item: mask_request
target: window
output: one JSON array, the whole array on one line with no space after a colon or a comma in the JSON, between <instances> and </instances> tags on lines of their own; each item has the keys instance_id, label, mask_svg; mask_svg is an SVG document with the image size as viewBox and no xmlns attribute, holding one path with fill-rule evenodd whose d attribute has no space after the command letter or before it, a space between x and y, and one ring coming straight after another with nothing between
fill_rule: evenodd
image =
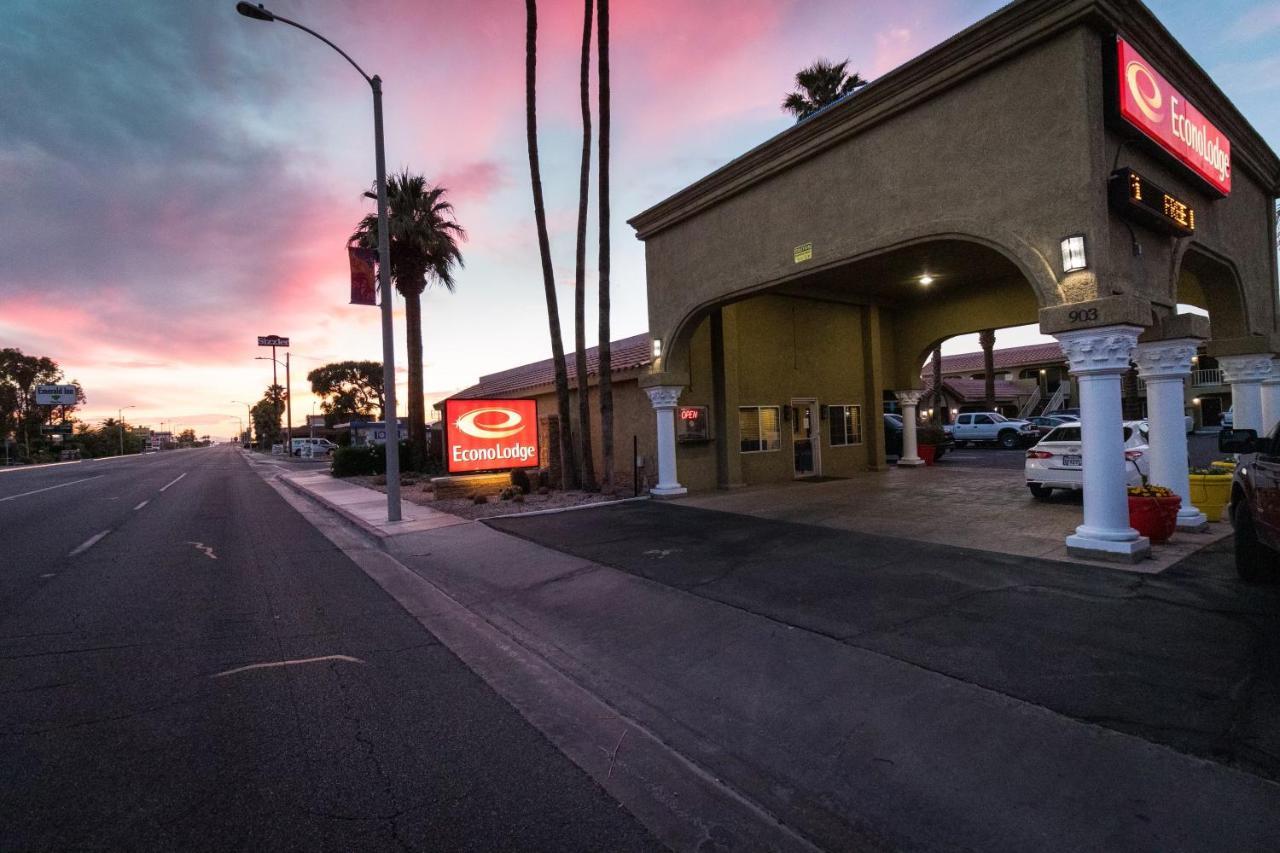
<instances>
[{"instance_id":1,"label":"window","mask_svg":"<svg viewBox=\"0 0 1280 853\"><path fill-rule=\"evenodd\" d=\"M862 443L860 411L860 405L833 405L828 407L828 414L830 425L830 445L837 446L857 445Z\"/></svg>"},{"instance_id":2,"label":"window","mask_svg":"<svg viewBox=\"0 0 1280 853\"><path fill-rule=\"evenodd\" d=\"M1062 426L1054 430L1042 440L1047 443L1062 442L1080 443L1081 439L1081 428L1078 426Z\"/></svg>"},{"instance_id":3,"label":"window","mask_svg":"<svg viewBox=\"0 0 1280 853\"><path fill-rule=\"evenodd\" d=\"M780 449L780 409L776 406L739 407L739 429L742 453L776 451Z\"/></svg>"},{"instance_id":4,"label":"window","mask_svg":"<svg viewBox=\"0 0 1280 853\"><path fill-rule=\"evenodd\" d=\"M980 415L973 418L973 423L987 425L994 423L992 416L988 415Z\"/></svg>"}]
</instances>

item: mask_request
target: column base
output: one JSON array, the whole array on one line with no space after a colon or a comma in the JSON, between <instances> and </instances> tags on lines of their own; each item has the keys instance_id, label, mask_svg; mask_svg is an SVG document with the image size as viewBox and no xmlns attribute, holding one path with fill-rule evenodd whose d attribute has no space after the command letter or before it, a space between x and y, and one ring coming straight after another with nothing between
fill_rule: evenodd
<instances>
[{"instance_id":1,"label":"column base","mask_svg":"<svg viewBox=\"0 0 1280 853\"><path fill-rule=\"evenodd\" d=\"M1140 536L1133 540L1121 541L1109 540L1083 536L1077 533L1065 538L1068 555L1089 559L1128 563L1136 563L1150 557L1151 548L1149 539Z\"/></svg>"},{"instance_id":2,"label":"column base","mask_svg":"<svg viewBox=\"0 0 1280 853\"><path fill-rule=\"evenodd\" d=\"M656 486L649 489L650 496L656 498L673 498L687 495L688 491L685 487L677 485L675 486Z\"/></svg>"},{"instance_id":3,"label":"column base","mask_svg":"<svg viewBox=\"0 0 1280 853\"><path fill-rule=\"evenodd\" d=\"M909 467L913 467L922 466L926 464L922 458L916 457L900 457L896 464L900 467L904 466Z\"/></svg>"},{"instance_id":4,"label":"column base","mask_svg":"<svg viewBox=\"0 0 1280 853\"><path fill-rule=\"evenodd\" d=\"M1200 533L1208 531L1208 519L1206 515L1193 507L1191 512L1179 511L1176 521L1176 530L1186 532Z\"/></svg>"}]
</instances>

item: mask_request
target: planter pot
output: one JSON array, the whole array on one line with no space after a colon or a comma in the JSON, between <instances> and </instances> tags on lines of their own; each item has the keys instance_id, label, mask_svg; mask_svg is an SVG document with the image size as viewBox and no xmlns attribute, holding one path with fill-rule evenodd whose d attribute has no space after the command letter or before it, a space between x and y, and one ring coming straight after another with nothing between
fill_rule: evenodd
<instances>
[{"instance_id":1,"label":"planter pot","mask_svg":"<svg viewBox=\"0 0 1280 853\"><path fill-rule=\"evenodd\" d=\"M1236 467L1236 463L1228 461L1214 461L1210 463L1209 467L1220 470L1228 474L1233 473Z\"/></svg>"},{"instance_id":2,"label":"planter pot","mask_svg":"<svg viewBox=\"0 0 1280 853\"><path fill-rule=\"evenodd\" d=\"M936 446L932 445L918 445L918 455L925 462L926 466L934 466L936 459Z\"/></svg>"},{"instance_id":3,"label":"planter pot","mask_svg":"<svg viewBox=\"0 0 1280 853\"><path fill-rule=\"evenodd\" d=\"M1229 473L1225 472L1221 474L1190 474L1190 500L1195 507L1205 514L1210 522L1219 522L1226 506L1229 502L1233 476Z\"/></svg>"},{"instance_id":4,"label":"planter pot","mask_svg":"<svg viewBox=\"0 0 1280 853\"><path fill-rule=\"evenodd\" d=\"M1128 501L1130 526L1149 539L1154 544L1160 544L1168 540L1176 528L1176 517L1181 505L1181 498L1177 496L1165 497L1139 497L1129 496Z\"/></svg>"}]
</instances>

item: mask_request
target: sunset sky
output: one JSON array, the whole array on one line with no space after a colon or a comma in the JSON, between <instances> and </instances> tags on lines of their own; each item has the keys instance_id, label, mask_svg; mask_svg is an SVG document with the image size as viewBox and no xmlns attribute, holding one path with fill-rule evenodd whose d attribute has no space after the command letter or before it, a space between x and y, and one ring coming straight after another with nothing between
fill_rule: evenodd
<instances>
[{"instance_id":1,"label":"sunset sky","mask_svg":"<svg viewBox=\"0 0 1280 853\"><path fill-rule=\"evenodd\" d=\"M361 196L374 177L369 87L334 52L295 29L240 18L232 0L7 0L0 38L0 199L0 344L56 359L87 391L86 419L97 420L131 404L130 421L158 426L161 420L226 437L245 408L229 401L259 399L271 375L255 336L272 333L292 337L296 423L311 410L306 371L326 361L381 357L377 309L347 305L346 239L372 204ZM385 81L388 168L407 167L445 185L469 236L455 294L429 290L424 300L426 387L431 400L473 383L479 375L550 355L523 134L524 4L516 0L276 0L266 5L323 33ZM613 135L613 327L617 338L646 330L643 249L624 220L793 123L778 107L795 71L818 57L851 58L851 67L873 79L1004 5L996 0L614 0L612 5ZM1280 149L1280 2L1156 0L1154 11L1273 146ZM566 331L570 336L580 133L577 80L582 4L542 0L539 51L540 138L555 267ZM403 369L403 324L397 318L398 365ZM595 290L595 244L590 249L589 293Z\"/></svg>"}]
</instances>

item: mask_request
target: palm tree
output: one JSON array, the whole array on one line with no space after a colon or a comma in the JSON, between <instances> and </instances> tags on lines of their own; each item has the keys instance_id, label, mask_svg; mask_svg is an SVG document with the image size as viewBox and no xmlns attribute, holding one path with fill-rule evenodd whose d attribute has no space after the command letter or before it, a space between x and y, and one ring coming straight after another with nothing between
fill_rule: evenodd
<instances>
[{"instance_id":1,"label":"palm tree","mask_svg":"<svg viewBox=\"0 0 1280 853\"><path fill-rule=\"evenodd\" d=\"M407 169L390 177L387 185L391 278L406 302L406 330L409 396L407 408L412 465L420 469L427 460L423 366L423 352L420 296L430 282L440 285L452 293L455 289L454 268L465 266L458 242L466 239L466 232L456 221L452 205L446 199L447 188L430 185L423 176L410 174ZM370 213L362 219L350 240L366 248L376 248L378 241L378 216ZM394 413L390 413L388 429L393 430Z\"/></svg>"},{"instance_id":2,"label":"palm tree","mask_svg":"<svg viewBox=\"0 0 1280 853\"><path fill-rule=\"evenodd\" d=\"M838 63L834 63L819 58L813 64L797 73L795 79L796 86L801 90L788 94L782 104L782 108L796 116L797 122L817 112L867 83L857 72L847 73L848 59Z\"/></svg>"},{"instance_id":3,"label":"palm tree","mask_svg":"<svg viewBox=\"0 0 1280 853\"><path fill-rule=\"evenodd\" d=\"M599 330L598 335L598 388L601 424L602 460L602 487L611 492L614 486L613 405L611 382L610 277L610 208L609 185L610 124L609 45L609 19L608 0L597 0L598 12L597 29L598 51L597 61L599 110L599 127L598 131L599 161L598 169L599 217L598 258L599 270L598 295Z\"/></svg>"},{"instance_id":4,"label":"palm tree","mask_svg":"<svg viewBox=\"0 0 1280 853\"><path fill-rule=\"evenodd\" d=\"M570 420L569 388L550 251L541 181L537 139L536 98L537 0L526 0L527 23L526 32L526 111L527 141L534 208L553 357L559 425L559 440L562 488L571 488L577 483Z\"/></svg>"},{"instance_id":5,"label":"palm tree","mask_svg":"<svg viewBox=\"0 0 1280 853\"><path fill-rule=\"evenodd\" d=\"M584 20L580 64L580 95L583 130L583 137L580 170L579 202L576 243L575 312L575 360L578 397L580 470L583 489L595 489L595 479L590 430L591 411L586 350L585 315L585 279L586 237L590 172L591 118L589 93L590 45L593 9L591 0L585 0Z\"/></svg>"}]
</instances>

